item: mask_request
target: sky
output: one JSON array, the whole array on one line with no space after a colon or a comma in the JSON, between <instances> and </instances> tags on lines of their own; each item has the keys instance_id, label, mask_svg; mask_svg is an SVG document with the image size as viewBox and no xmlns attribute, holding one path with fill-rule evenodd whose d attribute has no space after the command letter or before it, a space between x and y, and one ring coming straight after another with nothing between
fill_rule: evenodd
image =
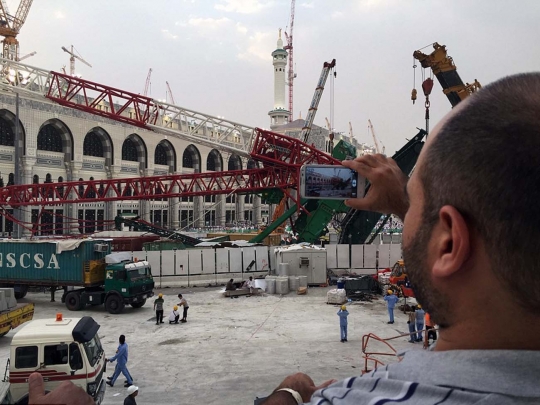
<instances>
[{"instance_id":1,"label":"sky","mask_svg":"<svg viewBox=\"0 0 540 405\"><path fill-rule=\"evenodd\" d=\"M21 57L36 50L37 54L22 63L60 72L64 65L69 72L69 55L60 49L73 45L81 57L91 64L92 68L76 61L76 72L86 79L136 93L143 93L149 68L152 68L150 96L156 99L166 99L166 80L170 84L176 105L248 125L269 128L268 112L273 108L273 71L271 54L276 48L279 27L285 30L289 25L291 2L286 0L35 0L19 37ZM297 76L294 82L294 117L306 116L324 62L335 58L337 77L334 82L334 129L348 133L351 122L354 136L361 142L373 144L366 120L371 119L377 136L390 155L418 132L416 128L425 126L420 66L416 70L416 86L420 97L414 106L410 99L413 82L413 51L436 42L446 45L464 82L479 81L483 86L508 74L540 70L540 48L537 44L540 1L469 0L297 0L293 37L295 71ZM431 128L452 108L436 81L431 97ZM329 78L314 123L325 127L325 117L330 117L331 95ZM10 10L14 15L19 0L7 0Z\"/></svg>"}]
</instances>

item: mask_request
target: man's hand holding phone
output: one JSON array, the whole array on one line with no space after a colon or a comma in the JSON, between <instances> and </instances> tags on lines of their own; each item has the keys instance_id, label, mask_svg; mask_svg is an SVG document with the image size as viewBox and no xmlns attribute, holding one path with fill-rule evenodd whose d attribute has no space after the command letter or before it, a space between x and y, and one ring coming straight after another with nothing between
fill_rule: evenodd
<instances>
[{"instance_id":1,"label":"man's hand holding phone","mask_svg":"<svg viewBox=\"0 0 540 405\"><path fill-rule=\"evenodd\" d=\"M346 200L345 204L350 207L355 209L378 212L386 214L394 214L403 219L407 211L409 205L406 190L408 178L401 170L393 159L381 154L365 155L359 157L354 160L346 160L342 161L342 165L356 171L362 176L366 178L371 184L367 194L364 198L350 199Z\"/></svg>"}]
</instances>

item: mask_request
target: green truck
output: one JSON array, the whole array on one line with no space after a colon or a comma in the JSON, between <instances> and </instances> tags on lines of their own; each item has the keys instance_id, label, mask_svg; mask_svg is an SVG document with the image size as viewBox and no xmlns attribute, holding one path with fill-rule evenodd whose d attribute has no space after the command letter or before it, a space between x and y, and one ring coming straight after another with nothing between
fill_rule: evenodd
<instances>
[{"instance_id":1,"label":"green truck","mask_svg":"<svg viewBox=\"0 0 540 405\"><path fill-rule=\"evenodd\" d=\"M0 287L14 287L16 299L23 298L30 287L46 287L52 290L63 289L62 301L70 311L83 310L88 305L104 305L109 313L117 314L123 311L125 305L130 305L134 308L141 308L149 297L153 296L154 283L150 265L145 261L132 261L129 253L111 253L111 240L102 239L72 239L50 240L0 240Z\"/></svg>"}]
</instances>

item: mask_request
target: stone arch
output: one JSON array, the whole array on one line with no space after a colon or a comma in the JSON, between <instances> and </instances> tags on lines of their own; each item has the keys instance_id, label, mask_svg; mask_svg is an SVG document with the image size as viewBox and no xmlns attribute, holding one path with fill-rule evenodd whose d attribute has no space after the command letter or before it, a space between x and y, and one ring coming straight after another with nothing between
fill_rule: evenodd
<instances>
[{"instance_id":1,"label":"stone arch","mask_svg":"<svg viewBox=\"0 0 540 405\"><path fill-rule=\"evenodd\" d=\"M228 170L242 170L242 163L241 158L237 155L236 154L232 154L229 158L228 163Z\"/></svg>"},{"instance_id":2,"label":"stone arch","mask_svg":"<svg viewBox=\"0 0 540 405\"><path fill-rule=\"evenodd\" d=\"M85 135L83 146L83 155L105 158L105 165L110 167L113 163L114 153L112 140L109 134L101 127L94 127Z\"/></svg>"},{"instance_id":3,"label":"stone arch","mask_svg":"<svg viewBox=\"0 0 540 405\"><path fill-rule=\"evenodd\" d=\"M139 162L140 171L147 168L147 150L146 146L144 142L140 136L136 134L130 134L124 141L122 148L122 160L133 161Z\"/></svg>"},{"instance_id":4,"label":"stone arch","mask_svg":"<svg viewBox=\"0 0 540 405\"><path fill-rule=\"evenodd\" d=\"M220 152L215 149L212 149L208 155L206 165L206 170L211 171L222 171L223 169L223 159L220 153Z\"/></svg>"},{"instance_id":5,"label":"stone arch","mask_svg":"<svg viewBox=\"0 0 540 405\"><path fill-rule=\"evenodd\" d=\"M64 161L67 162L73 160L73 136L70 130L65 123L58 119L51 119L44 122L40 127L37 138L37 149L41 150L57 152L64 152Z\"/></svg>"},{"instance_id":6,"label":"stone arch","mask_svg":"<svg viewBox=\"0 0 540 405\"><path fill-rule=\"evenodd\" d=\"M196 173L201 172L201 163L200 165L201 160L200 153L198 149L195 145L191 144L184 150L182 164L184 168L193 168Z\"/></svg>"},{"instance_id":7,"label":"stone arch","mask_svg":"<svg viewBox=\"0 0 540 405\"><path fill-rule=\"evenodd\" d=\"M177 165L176 152L172 144L167 140L162 140L156 147L154 155L154 164L166 165L169 166L169 172L173 173L176 171Z\"/></svg>"},{"instance_id":8,"label":"stone arch","mask_svg":"<svg viewBox=\"0 0 540 405\"><path fill-rule=\"evenodd\" d=\"M249 159L247 162L247 169L254 169L258 168L258 166L256 162L252 159Z\"/></svg>"},{"instance_id":9,"label":"stone arch","mask_svg":"<svg viewBox=\"0 0 540 405\"><path fill-rule=\"evenodd\" d=\"M11 111L4 109L0 109L0 145L10 146L14 146L16 116ZM19 125L20 137L22 144L23 154L25 154L26 137L24 128L22 124L19 119Z\"/></svg>"}]
</instances>

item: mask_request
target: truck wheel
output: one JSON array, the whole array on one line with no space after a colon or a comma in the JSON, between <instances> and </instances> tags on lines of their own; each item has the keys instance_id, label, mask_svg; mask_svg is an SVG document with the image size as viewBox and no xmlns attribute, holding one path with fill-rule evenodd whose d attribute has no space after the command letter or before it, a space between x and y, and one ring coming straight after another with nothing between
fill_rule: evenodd
<instances>
[{"instance_id":1,"label":"truck wheel","mask_svg":"<svg viewBox=\"0 0 540 405\"><path fill-rule=\"evenodd\" d=\"M146 299L144 299L144 300L132 303L131 306L134 308L140 308L145 305L146 301Z\"/></svg>"},{"instance_id":2,"label":"truck wheel","mask_svg":"<svg viewBox=\"0 0 540 405\"><path fill-rule=\"evenodd\" d=\"M20 299L24 298L27 294L28 290L28 287L26 286L19 286L19 291L15 291L14 294L14 295L17 300Z\"/></svg>"},{"instance_id":3,"label":"truck wheel","mask_svg":"<svg viewBox=\"0 0 540 405\"><path fill-rule=\"evenodd\" d=\"M81 301L81 295L77 292L72 292L68 293L65 299L65 303L67 308L71 311L78 311L82 309L84 305Z\"/></svg>"},{"instance_id":4,"label":"truck wheel","mask_svg":"<svg viewBox=\"0 0 540 405\"><path fill-rule=\"evenodd\" d=\"M105 302L105 307L108 312L112 314L118 314L122 312L124 308L125 305L123 299L117 295L113 294L108 296Z\"/></svg>"}]
</instances>

